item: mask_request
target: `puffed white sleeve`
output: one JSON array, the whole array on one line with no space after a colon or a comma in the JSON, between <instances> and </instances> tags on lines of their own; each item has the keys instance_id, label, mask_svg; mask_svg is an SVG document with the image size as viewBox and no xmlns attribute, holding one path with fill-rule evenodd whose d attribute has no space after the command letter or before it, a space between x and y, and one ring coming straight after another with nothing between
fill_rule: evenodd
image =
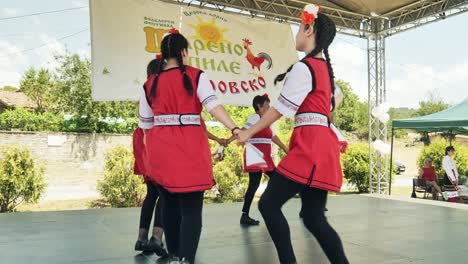
<instances>
[{"instance_id":1,"label":"puffed white sleeve","mask_svg":"<svg viewBox=\"0 0 468 264\"><path fill-rule=\"evenodd\" d=\"M144 89L139 89L141 90L140 94L139 103L139 121L138 126L143 129L150 129L153 127L154 123L154 114L152 109L148 102L146 95L146 93Z\"/></svg>"},{"instance_id":2,"label":"puffed white sleeve","mask_svg":"<svg viewBox=\"0 0 468 264\"><path fill-rule=\"evenodd\" d=\"M260 116L258 114L254 114L250 116L247 121L245 125L244 124L244 128L248 129L249 128L259 121L260 120Z\"/></svg>"},{"instance_id":3,"label":"puffed white sleeve","mask_svg":"<svg viewBox=\"0 0 468 264\"><path fill-rule=\"evenodd\" d=\"M313 89L313 84L312 75L307 65L303 62L297 62L288 74L286 80L282 89L279 97L277 101L273 106L276 110L286 117L293 118L306 97Z\"/></svg>"},{"instance_id":4,"label":"puffed white sleeve","mask_svg":"<svg viewBox=\"0 0 468 264\"><path fill-rule=\"evenodd\" d=\"M208 77L206 73L202 72L199 77L197 91L197 95L200 101L205 107L208 112L209 112L217 106L221 104L220 103L209 81Z\"/></svg>"}]
</instances>

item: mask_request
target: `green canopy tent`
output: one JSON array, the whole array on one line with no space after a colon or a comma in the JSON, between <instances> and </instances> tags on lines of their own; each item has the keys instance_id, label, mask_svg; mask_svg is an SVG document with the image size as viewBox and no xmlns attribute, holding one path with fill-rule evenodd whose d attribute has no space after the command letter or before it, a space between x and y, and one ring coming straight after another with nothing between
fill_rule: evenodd
<instances>
[{"instance_id":1,"label":"green canopy tent","mask_svg":"<svg viewBox=\"0 0 468 264\"><path fill-rule=\"evenodd\" d=\"M468 97L464 101L450 108L443 111L424 116L406 119L392 120L391 156L390 159L390 169L393 165L393 155L394 133L395 129L412 129L421 132L439 132L457 135L457 134L468 135ZM391 191L392 170L390 170L390 193Z\"/></svg>"}]
</instances>

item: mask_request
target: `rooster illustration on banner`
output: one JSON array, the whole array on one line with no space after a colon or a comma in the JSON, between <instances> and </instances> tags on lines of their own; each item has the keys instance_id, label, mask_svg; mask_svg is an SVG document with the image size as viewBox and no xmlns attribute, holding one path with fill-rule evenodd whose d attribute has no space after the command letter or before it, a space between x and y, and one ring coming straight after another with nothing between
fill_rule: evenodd
<instances>
[{"instance_id":1,"label":"rooster illustration on banner","mask_svg":"<svg viewBox=\"0 0 468 264\"><path fill-rule=\"evenodd\" d=\"M255 56L250 47L251 46L253 45L252 41L246 38L243 39L244 44L243 46L247 53L246 57L247 61L251 64L252 68L253 69L257 68L259 72L261 69L262 64L266 62L266 68L270 70L273 66L273 61L270 55L264 52L260 52L257 56Z\"/></svg>"}]
</instances>

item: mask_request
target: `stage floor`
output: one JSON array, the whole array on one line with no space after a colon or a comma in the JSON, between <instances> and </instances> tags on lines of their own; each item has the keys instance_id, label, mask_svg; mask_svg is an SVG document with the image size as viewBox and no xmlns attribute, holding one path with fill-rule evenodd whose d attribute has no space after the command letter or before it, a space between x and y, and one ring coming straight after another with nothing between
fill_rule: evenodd
<instances>
[{"instance_id":1,"label":"stage floor","mask_svg":"<svg viewBox=\"0 0 468 264\"><path fill-rule=\"evenodd\" d=\"M354 195L329 197L327 217L341 236L350 263L468 263L468 211L458 209ZM27 263L92 263L109 264L132 263L158 263L155 255L147 256L137 254L132 250L137 236L139 217L139 208L129 209L110 209L56 212L18 213L0 215L0 263L14 264ZM205 206L202 236L197 257L197 263L202 264L257 263L262 264L279 263L275 249L264 224L257 227L243 228L239 227L239 218L242 205L237 203L229 204L210 204ZM305 228L298 216L300 203L299 199L293 199L283 208L290 224L294 248L299 264L328 263L317 242ZM252 217L261 218L254 203Z\"/></svg>"}]
</instances>

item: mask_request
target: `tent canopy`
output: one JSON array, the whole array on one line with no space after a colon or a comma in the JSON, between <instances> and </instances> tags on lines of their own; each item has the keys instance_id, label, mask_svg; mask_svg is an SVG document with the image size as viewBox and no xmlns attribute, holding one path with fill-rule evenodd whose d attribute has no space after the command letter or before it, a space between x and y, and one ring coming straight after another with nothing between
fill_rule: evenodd
<instances>
[{"instance_id":1,"label":"tent canopy","mask_svg":"<svg viewBox=\"0 0 468 264\"><path fill-rule=\"evenodd\" d=\"M415 129L419 131L430 132L446 132L456 134L468 134L468 97L463 102L450 108L443 111L424 116L414 118L395 120L392 121L393 128L398 129Z\"/></svg>"},{"instance_id":2,"label":"tent canopy","mask_svg":"<svg viewBox=\"0 0 468 264\"><path fill-rule=\"evenodd\" d=\"M201 0L197 1L187 0L162 0L168 2L174 2L182 4L191 4L226 12L232 12L255 17L259 17L291 23L300 23L300 15L305 5L313 2L322 6L322 11L333 19L341 33L355 36L362 37L369 33L389 35L408 30L412 28L454 15L465 12L467 8L468 0L395 0L391 1L363 0L272 0ZM368 23L376 19L382 22L377 23ZM384 26L377 26L381 24Z\"/></svg>"}]
</instances>

